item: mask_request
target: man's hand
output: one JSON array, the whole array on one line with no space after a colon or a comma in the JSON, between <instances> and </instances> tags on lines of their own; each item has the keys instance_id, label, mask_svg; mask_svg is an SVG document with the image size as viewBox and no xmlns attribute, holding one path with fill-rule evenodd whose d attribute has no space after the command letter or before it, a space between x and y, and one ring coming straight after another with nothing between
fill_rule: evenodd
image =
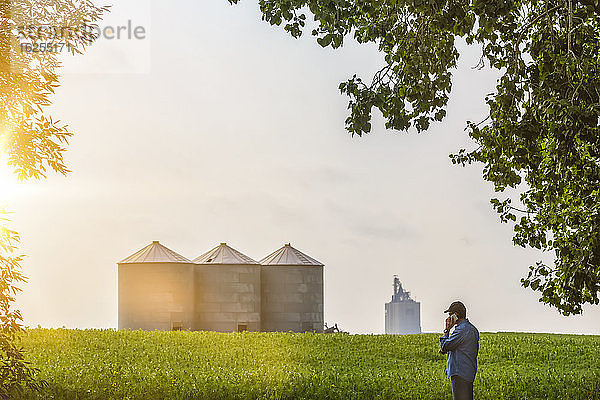
<instances>
[{"instance_id":1,"label":"man's hand","mask_svg":"<svg viewBox=\"0 0 600 400\"><path fill-rule=\"evenodd\" d=\"M451 329L454 325L454 324L451 317L447 317L445 321L445 330L447 330Z\"/></svg>"}]
</instances>

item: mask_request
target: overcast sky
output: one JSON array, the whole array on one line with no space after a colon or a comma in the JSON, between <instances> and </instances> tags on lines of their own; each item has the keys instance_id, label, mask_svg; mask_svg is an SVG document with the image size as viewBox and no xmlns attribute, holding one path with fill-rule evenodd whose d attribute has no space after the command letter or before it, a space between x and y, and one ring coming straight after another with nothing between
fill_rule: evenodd
<instances>
[{"instance_id":1,"label":"overcast sky","mask_svg":"<svg viewBox=\"0 0 600 400\"><path fill-rule=\"evenodd\" d=\"M537 301L537 294L520 286L519 280L537 259L551 260L552 256L512 246L512 227L501 223L489 203L493 188L481 178L481 166L453 167L447 155L472 144L464 132L465 122L485 117L484 94L493 91L496 75L493 71L472 69L479 59L479 49L462 46L447 118L424 134L385 131L383 119L376 115L371 135L352 138L344 129L347 100L336 87L355 73L367 79L383 64L375 48L348 42L342 50L323 49L308 35L297 41L261 20L256 0L245 0L234 8L226 0L151 2L120 0L104 24L143 26L147 36L142 40L100 40L84 57L68 58L52 112L75 132L66 157L72 172L67 177L53 176L42 182L18 185L2 166L3 200L12 213L12 227L22 233L22 252L28 255L23 267L30 279L18 301L28 326L84 328L115 328L117 324L117 262L155 240L191 259L223 242L258 260L288 242L324 264L325 321L352 333L384 333L384 303L391 300L394 273L421 304L422 329L427 332L441 331L444 308L458 298L466 304L470 320L482 331L520 331L600 334L600 307L585 307L584 316L564 317Z\"/></svg>"}]
</instances>

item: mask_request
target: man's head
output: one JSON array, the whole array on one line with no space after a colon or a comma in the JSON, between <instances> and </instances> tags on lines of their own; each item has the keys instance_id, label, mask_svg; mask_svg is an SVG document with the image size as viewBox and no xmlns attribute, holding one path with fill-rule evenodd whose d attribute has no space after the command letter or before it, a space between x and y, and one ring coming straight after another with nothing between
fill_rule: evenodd
<instances>
[{"instance_id":1,"label":"man's head","mask_svg":"<svg viewBox=\"0 0 600 400\"><path fill-rule=\"evenodd\" d=\"M458 315L456 316L460 319L466 318L466 308L463 303L459 301L452 302L448 309L443 312L447 313L451 314L450 315L454 313Z\"/></svg>"}]
</instances>

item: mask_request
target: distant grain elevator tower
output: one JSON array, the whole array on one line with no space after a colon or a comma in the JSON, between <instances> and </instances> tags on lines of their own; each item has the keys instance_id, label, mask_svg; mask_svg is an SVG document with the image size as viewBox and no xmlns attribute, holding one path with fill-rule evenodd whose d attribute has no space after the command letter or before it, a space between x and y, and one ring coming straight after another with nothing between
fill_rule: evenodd
<instances>
[{"instance_id":1,"label":"distant grain elevator tower","mask_svg":"<svg viewBox=\"0 0 600 400\"><path fill-rule=\"evenodd\" d=\"M410 296L410 292L404 291L398 277L394 274L394 292L391 302L385 304L385 334L416 334L421 333L420 316L420 303L413 300Z\"/></svg>"},{"instance_id":2,"label":"distant grain elevator tower","mask_svg":"<svg viewBox=\"0 0 600 400\"><path fill-rule=\"evenodd\" d=\"M154 242L118 263L118 329L147 330L204 330L226 332L255 331L266 331L323 332L323 264L287 244L258 262L223 243L191 261L162 245L158 241Z\"/></svg>"}]
</instances>

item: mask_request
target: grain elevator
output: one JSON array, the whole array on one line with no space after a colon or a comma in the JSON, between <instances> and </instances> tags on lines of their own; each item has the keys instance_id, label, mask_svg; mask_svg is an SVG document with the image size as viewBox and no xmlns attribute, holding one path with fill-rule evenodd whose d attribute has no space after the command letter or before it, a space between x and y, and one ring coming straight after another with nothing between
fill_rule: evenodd
<instances>
[{"instance_id":1,"label":"grain elevator","mask_svg":"<svg viewBox=\"0 0 600 400\"><path fill-rule=\"evenodd\" d=\"M402 286L398 277L394 274L394 284L393 282L394 292L391 302L385 303L385 334L416 334L421 333L420 314L420 303L412 299L409 292L405 291Z\"/></svg>"}]
</instances>

